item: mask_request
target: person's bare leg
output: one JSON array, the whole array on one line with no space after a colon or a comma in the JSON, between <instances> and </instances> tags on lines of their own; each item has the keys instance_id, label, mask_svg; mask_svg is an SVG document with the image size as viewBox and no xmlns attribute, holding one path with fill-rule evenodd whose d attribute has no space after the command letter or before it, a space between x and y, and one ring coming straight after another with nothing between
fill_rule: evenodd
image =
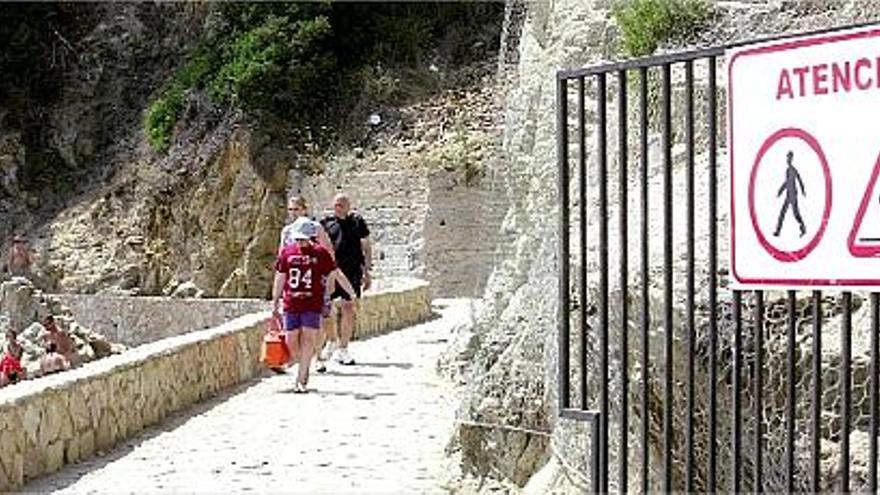
<instances>
[{"instance_id":1,"label":"person's bare leg","mask_svg":"<svg viewBox=\"0 0 880 495\"><path fill-rule=\"evenodd\" d=\"M319 331L316 328L304 327L300 331L300 338L301 342L299 368L298 375L298 382L305 387L308 383L311 359L314 349L316 333Z\"/></svg>"},{"instance_id":2,"label":"person's bare leg","mask_svg":"<svg viewBox=\"0 0 880 495\"><path fill-rule=\"evenodd\" d=\"M339 303L335 301L331 303L331 307L329 317L323 319L323 327L326 333L325 337L325 341L330 342L338 342L339 338L337 330L337 321L339 313Z\"/></svg>"},{"instance_id":3,"label":"person's bare leg","mask_svg":"<svg viewBox=\"0 0 880 495\"><path fill-rule=\"evenodd\" d=\"M334 347L338 346L337 325L336 321L338 313L335 303L331 303L331 308L328 316L322 319L321 326L321 330L319 334L319 340L316 344L316 354L322 353L322 360L327 360L331 358L334 351Z\"/></svg>"},{"instance_id":4,"label":"person's bare leg","mask_svg":"<svg viewBox=\"0 0 880 495\"><path fill-rule=\"evenodd\" d=\"M315 337L315 345L313 353L313 360L315 363L316 371L320 373L327 372L326 362L330 360L337 344L327 336L332 332L334 335L336 326L335 321L336 315L332 308L327 316L321 318L320 327L317 331Z\"/></svg>"},{"instance_id":5,"label":"person's bare leg","mask_svg":"<svg viewBox=\"0 0 880 495\"><path fill-rule=\"evenodd\" d=\"M335 339L335 327L334 314L331 309L329 316L321 318L321 327L317 332L315 344L315 355L320 357L320 353L324 348L325 344L333 340L330 336L331 332Z\"/></svg>"},{"instance_id":6,"label":"person's bare leg","mask_svg":"<svg viewBox=\"0 0 880 495\"><path fill-rule=\"evenodd\" d=\"M288 368L292 368L296 362L298 354L300 351L299 334L302 333L301 329L293 329L285 332L286 340L290 354L290 360Z\"/></svg>"},{"instance_id":7,"label":"person's bare leg","mask_svg":"<svg viewBox=\"0 0 880 495\"><path fill-rule=\"evenodd\" d=\"M317 371L321 372L324 366L322 361L326 361L322 357L322 351L326 342L326 336L325 325L322 318L321 328L316 332L315 341L315 349L313 355L314 359L317 363Z\"/></svg>"},{"instance_id":8,"label":"person's bare leg","mask_svg":"<svg viewBox=\"0 0 880 495\"><path fill-rule=\"evenodd\" d=\"M323 347L327 340L326 335L326 331L325 324L322 319L321 327L317 332L315 340L315 343L316 355L320 354L316 351L320 351Z\"/></svg>"},{"instance_id":9,"label":"person's bare leg","mask_svg":"<svg viewBox=\"0 0 880 495\"><path fill-rule=\"evenodd\" d=\"M353 335L354 321L354 317L355 313L354 308L354 303L351 301L342 301L342 315L340 324L341 328L339 334L339 345L341 349L347 349L349 343Z\"/></svg>"}]
</instances>

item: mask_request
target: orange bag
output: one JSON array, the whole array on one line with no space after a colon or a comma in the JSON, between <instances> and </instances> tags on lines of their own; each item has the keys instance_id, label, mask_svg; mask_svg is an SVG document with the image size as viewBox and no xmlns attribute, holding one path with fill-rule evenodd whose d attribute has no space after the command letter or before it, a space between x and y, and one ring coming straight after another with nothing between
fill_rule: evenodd
<instances>
[{"instance_id":1,"label":"orange bag","mask_svg":"<svg viewBox=\"0 0 880 495\"><path fill-rule=\"evenodd\" d=\"M290 353L282 332L280 318L274 317L269 320L267 331L262 342L261 360L266 366L274 371L279 371L290 360Z\"/></svg>"}]
</instances>

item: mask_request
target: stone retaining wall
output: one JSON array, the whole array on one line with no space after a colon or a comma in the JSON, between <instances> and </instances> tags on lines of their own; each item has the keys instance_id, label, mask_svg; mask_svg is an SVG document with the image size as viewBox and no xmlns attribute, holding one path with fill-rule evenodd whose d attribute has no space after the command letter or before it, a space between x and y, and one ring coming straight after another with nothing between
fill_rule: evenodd
<instances>
[{"instance_id":1,"label":"stone retaining wall","mask_svg":"<svg viewBox=\"0 0 880 495\"><path fill-rule=\"evenodd\" d=\"M122 343L132 347L169 337L212 327L242 315L271 310L270 302L258 299L215 299L111 296L68 294L56 294L60 301L71 310L76 322L107 337L109 341ZM386 331L395 325L399 328L426 319L430 310L429 283L415 279L376 280L374 289L364 294L359 317L357 335L371 336L379 329Z\"/></svg>"},{"instance_id":2,"label":"stone retaining wall","mask_svg":"<svg viewBox=\"0 0 880 495\"><path fill-rule=\"evenodd\" d=\"M112 342L118 342L133 347L165 338L212 327L242 315L270 310L270 305L267 301L258 299L210 299L186 298L111 296L71 294L57 294L58 299L71 310L76 321L86 327L102 334Z\"/></svg>"},{"instance_id":3,"label":"stone retaining wall","mask_svg":"<svg viewBox=\"0 0 880 495\"><path fill-rule=\"evenodd\" d=\"M378 291L365 293L358 310L354 338L361 339L375 336L419 323L428 319L431 313L430 283L421 280L411 279Z\"/></svg>"},{"instance_id":4,"label":"stone retaining wall","mask_svg":"<svg viewBox=\"0 0 880 495\"><path fill-rule=\"evenodd\" d=\"M262 331L268 312L241 317L209 330L168 338L130 350L122 354L89 363L74 370L29 381L0 389L0 490L10 490L21 486L25 481L56 471L64 465L90 456L97 451L105 450L149 425L160 422L169 414L207 398L226 388L250 379L260 373L259 356Z\"/></svg>"},{"instance_id":5,"label":"stone retaining wall","mask_svg":"<svg viewBox=\"0 0 880 495\"><path fill-rule=\"evenodd\" d=\"M269 312L264 312L243 316L213 328L166 338L134 348L122 354L92 362L74 370L29 381L0 389L0 491L16 489L29 480L58 470L64 465L92 456L95 452L108 449L146 427L160 422L171 413L186 408L227 388L255 377L262 371L259 359L262 334ZM367 295L362 302L358 320L357 337L363 339L423 321L431 315L428 283L414 280Z\"/></svg>"}]
</instances>

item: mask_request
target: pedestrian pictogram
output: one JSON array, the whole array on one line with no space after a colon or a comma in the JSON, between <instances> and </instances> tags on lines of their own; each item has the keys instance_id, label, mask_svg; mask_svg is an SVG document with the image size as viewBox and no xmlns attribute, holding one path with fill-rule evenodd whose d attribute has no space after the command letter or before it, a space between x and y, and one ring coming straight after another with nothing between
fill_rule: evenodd
<instances>
[{"instance_id":1,"label":"pedestrian pictogram","mask_svg":"<svg viewBox=\"0 0 880 495\"><path fill-rule=\"evenodd\" d=\"M777 196L781 196L785 192L785 200L779 214L776 228L773 235L777 237L779 236L789 208L791 206L791 211L800 228L800 236L803 237L806 232L806 228L798 204L798 187L799 185L801 195L806 196L806 192L800 175L793 164L793 152L789 151L787 155L787 164L785 179L778 191Z\"/></svg>"},{"instance_id":2,"label":"pedestrian pictogram","mask_svg":"<svg viewBox=\"0 0 880 495\"><path fill-rule=\"evenodd\" d=\"M740 48L727 54L728 86L728 138L730 165L730 260L733 285L739 288L854 287L876 288L880 283L880 128L874 123L880 112L880 26L805 37Z\"/></svg>"}]
</instances>

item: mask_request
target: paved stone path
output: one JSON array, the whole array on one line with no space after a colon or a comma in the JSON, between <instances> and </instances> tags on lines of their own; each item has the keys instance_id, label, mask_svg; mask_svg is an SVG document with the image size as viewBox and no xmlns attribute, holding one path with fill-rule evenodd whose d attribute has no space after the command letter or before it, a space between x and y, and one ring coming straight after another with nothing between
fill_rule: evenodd
<instances>
[{"instance_id":1,"label":"paved stone path","mask_svg":"<svg viewBox=\"0 0 880 495\"><path fill-rule=\"evenodd\" d=\"M348 367L333 364L326 375L312 375L309 395L293 394L293 374L266 376L173 417L159 427L148 429L104 455L75 465L25 486L25 491L55 491L83 493L108 492L305 492L313 493L368 492L442 493L450 474L450 462L443 453L453 425L455 403L451 387L435 373L437 357L445 347L452 327L469 316L470 306L467 300L446 300L436 307L442 316L430 322L352 345L352 353L359 365Z\"/></svg>"}]
</instances>

